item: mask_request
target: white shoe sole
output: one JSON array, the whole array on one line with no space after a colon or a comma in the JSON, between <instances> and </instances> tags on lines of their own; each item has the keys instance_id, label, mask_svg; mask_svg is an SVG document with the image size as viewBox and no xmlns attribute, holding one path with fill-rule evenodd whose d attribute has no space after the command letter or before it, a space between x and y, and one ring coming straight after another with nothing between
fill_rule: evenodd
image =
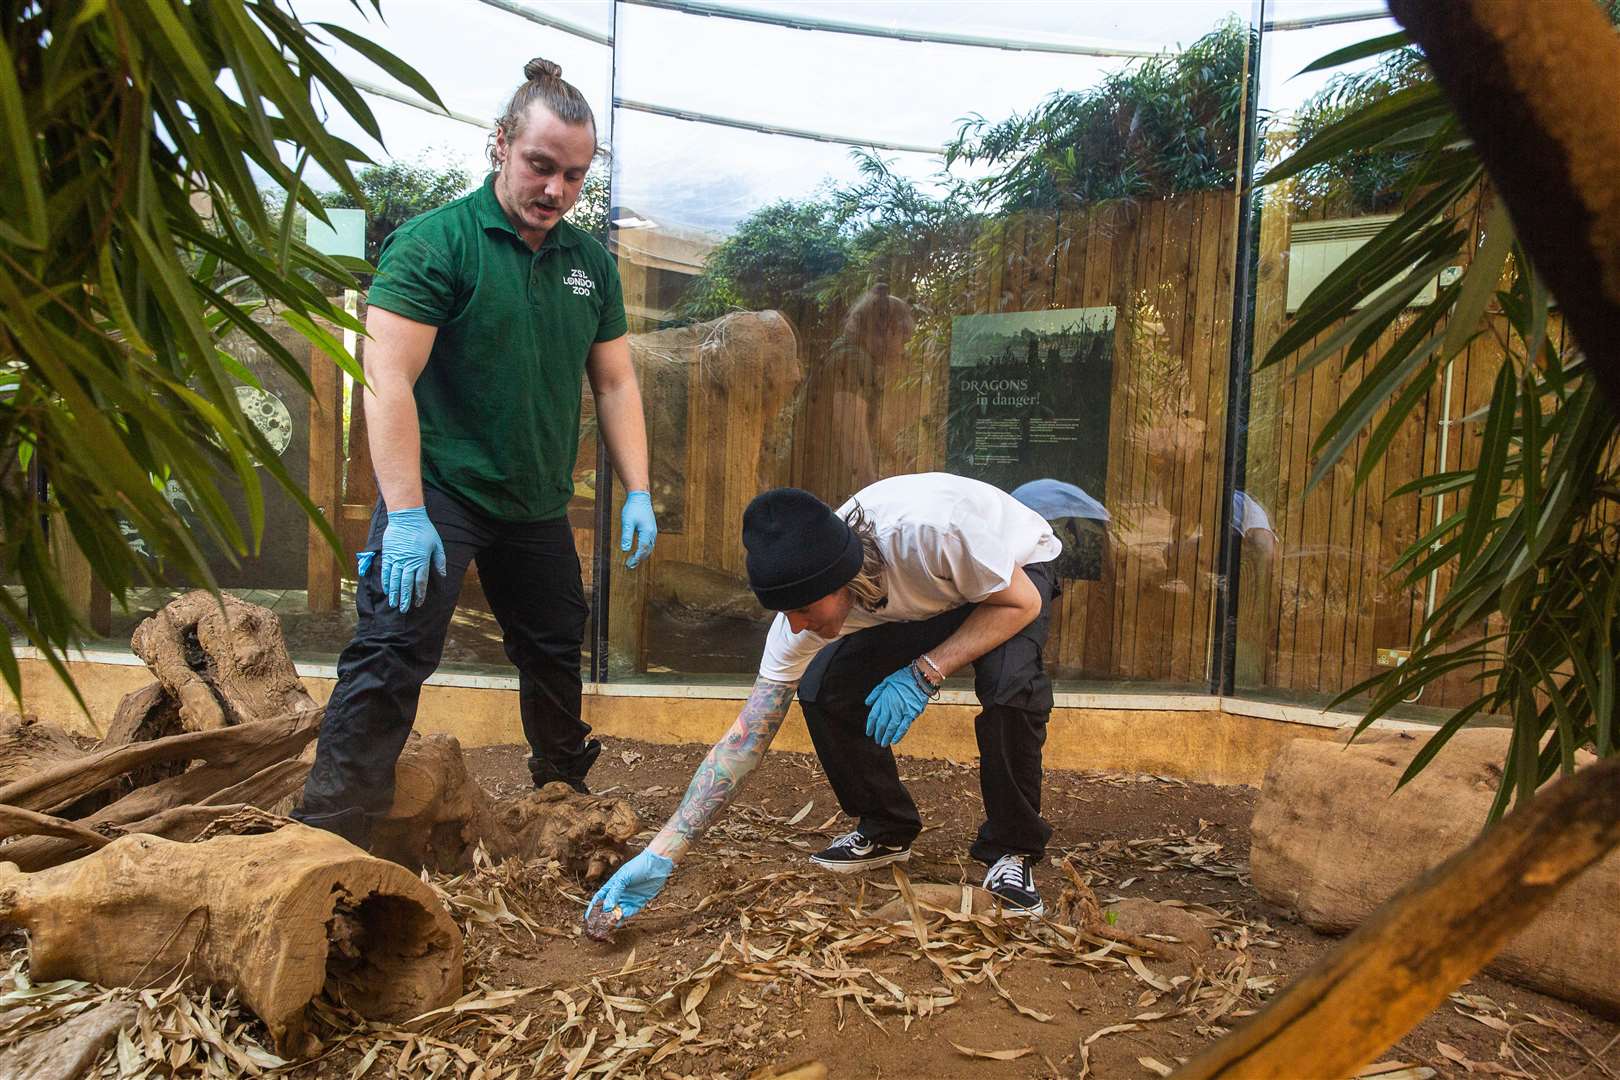
<instances>
[{"instance_id":1,"label":"white shoe sole","mask_svg":"<svg viewBox=\"0 0 1620 1080\"><path fill-rule=\"evenodd\" d=\"M1003 900L999 902L999 910L1004 918L1036 918L1044 916L1044 904L1039 902L1031 907L1022 907L1014 906Z\"/></svg>"},{"instance_id":2,"label":"white shoe sole","mask_svg":"<svg viewBox=\"0 0 1620 1080\"><path fill-rule=\"evenodd\" d=\"M856 861L846 860L824 860L816 856L811 856L810 861L817 866L833 873L846 874L859 872L865 870L908 861L911 853L910 849L895 853L887 853Z\"/></svg>"}]
</instances>

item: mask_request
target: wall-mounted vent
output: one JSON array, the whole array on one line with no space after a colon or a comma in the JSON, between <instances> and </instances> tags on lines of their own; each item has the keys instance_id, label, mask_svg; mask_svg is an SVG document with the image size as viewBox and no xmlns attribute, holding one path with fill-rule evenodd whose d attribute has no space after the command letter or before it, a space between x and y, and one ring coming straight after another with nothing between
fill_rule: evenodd
<instances>
[{"instance_id":1,"label":"wall-mounted vent","mask_svg":"<svg viewBox=\"0 0 1620 1080\"><path fill-rule=\"evenodd\" d=\"M1287 312L1296 312L1311 291L1354 252L1396 218L1394 214L1296 223L1291 228L1287 278ZM1436 294L1436 284L1432 281L1410 301L1410 306L1422 306L1432 302Z\"/></svg>"}]
</instances>

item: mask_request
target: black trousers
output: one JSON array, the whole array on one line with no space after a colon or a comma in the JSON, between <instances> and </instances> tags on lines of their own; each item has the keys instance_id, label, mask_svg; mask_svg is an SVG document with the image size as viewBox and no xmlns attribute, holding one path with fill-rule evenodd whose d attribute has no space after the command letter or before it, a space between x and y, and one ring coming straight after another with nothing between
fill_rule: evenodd
<instances>
[{"instance_id":1,"label":"black trousers","mask_svg":"<svg viewBox=\"0 0 1620 1080\"><path fill-rule=\"evenodd\" d=\"M908 845L922 829L918 809L900 779L892 749L878 745L865 734L867 694L884 678L941 643L958 629L977 605L969 605L920 622L883 624L856 632L823 648L800 682L798 695L818 757L844 812L858 819L862 835L886 845ZM974 661L975 690L982 708L975 721L985 818L969 854L988 865L1008 853L1041 858L1053 830L1040 814L1043 745L1054 696L1042 657L1056 585L1050 562L1022 568L1043 598L1039 616L1014 637Z\"/></svg>"},{"instance_id":2,"label":"black trousers","mask_svg":"<svg viewBox=\"0 0 1620 1080\"><path fill-rule=\"evenodd\" d=\"M425 603L402 613L387 604L379 553L357 583L357 632L338 660L338 681L324 713L315 760L294 818L337 833L363 846L369 841L370 821L393 805L395 765L413 725L422 683L438 665L466 569L476 560L483 589L503 633L505 652L519 672L519 704L523 730L532 752L528 765L537 778L553 770L568 779L582 779L595 756L585 739L591 729L581 720L581 650L588 613L572 531L567 519L517 524L493 520L438 489L424 486L425 508L445 547L447 576L431 571ZM380 553L387 516L380 499L371 523L366 550Z\"/></svg>"}]
</instances>

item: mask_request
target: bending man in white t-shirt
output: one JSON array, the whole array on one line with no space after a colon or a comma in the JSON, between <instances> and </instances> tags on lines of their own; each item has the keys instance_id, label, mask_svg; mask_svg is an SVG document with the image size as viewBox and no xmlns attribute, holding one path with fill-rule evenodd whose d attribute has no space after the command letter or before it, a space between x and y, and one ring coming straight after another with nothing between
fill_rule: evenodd
<instances>
[{"instance_id":1,"label":"bending man in white t-shirt","mask_svg":"<svg viewBox=\"0 0 1620 1080\"><path fill-rule=\"evenodd\" d=\"M944 473L887 478L864 488L835 512L805 491L777 488L753 499L742 520L750 585L763 606L780 612L770 629L757 680L736 722L700 765L677 811L644 851L620 867L587 907L632 917L657 895L679 860L730 801L771 743L797 690L818 756L844 812L858 820L858 827L811 858L826 870L847 873L907 860L922 822L901 780L892 751L948 676L972 663L981 711L975 723L986 817L970 853L990 866L984 884L1010 912L1038 916L1043 910L1030 867L1043 856L1052 828L1040 817L1041 753L1053 697L1042 659L1055 583L1050 569L1062 546L1041 516L989 484Z\"/></svg>"}]
</instances>

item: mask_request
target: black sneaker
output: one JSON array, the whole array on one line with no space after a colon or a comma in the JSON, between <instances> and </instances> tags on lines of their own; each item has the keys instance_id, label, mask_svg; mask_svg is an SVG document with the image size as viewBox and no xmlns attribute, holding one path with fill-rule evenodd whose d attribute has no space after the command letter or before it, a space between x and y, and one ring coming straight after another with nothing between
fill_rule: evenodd
<instances>
[{"instance_id":1,"label":"black sneaker","mask_svg":"<svg viewBox=\"0 0 1620 1080\"><path fill-rule=\"evenodd\" d=\"M824 869L837 873L852 873L893 863L908 861L911 853L910 845L900 846L881 845L869 840L857 830L841 836L826 848L810 857L811 861Z\"/></svg>"},{"instance_id":2,"label":"black sneaker","mask_svg":"<svg viewBox=\"0 0 1620 1080\"><path fill-rule=\"evenodd\" d=\"M585 782L585 776L600 755L603 747L599 740L591 739L586 743L585 748L573 763L572 770L576 775L566 774L548 760L532 756L527 761L535 789L540 789L553 782L563 782L578 793L587 795L591 793Z\"/></svg>"},{"instance_id":3,"label":"black sneaker","mask_svg":"<svg viewBox=\"0 0 1620 1080\"><path fill-rule=\"evenodd\" d=\"M1027 855L1008 854L1000 858L989 870L982 886L1002 903L1004 915L1035 918L1044 914L1044 907L1036 888Z\"/></svg>"}]
</instances>

